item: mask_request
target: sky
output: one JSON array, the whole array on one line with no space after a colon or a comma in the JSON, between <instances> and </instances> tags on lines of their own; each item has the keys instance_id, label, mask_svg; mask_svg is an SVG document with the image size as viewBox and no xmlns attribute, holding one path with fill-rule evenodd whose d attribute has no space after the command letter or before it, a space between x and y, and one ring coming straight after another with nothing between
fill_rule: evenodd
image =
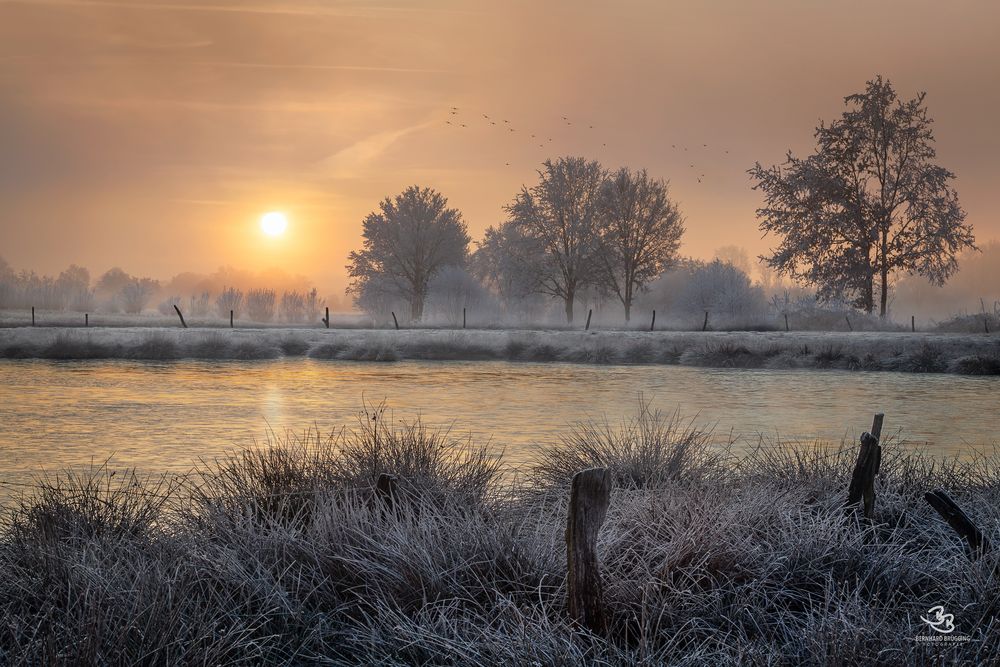
<instances>
[{"instance_id":1,"label":"sky","mask_svg":"<svg viewBox=\"0 0 1000 667\"><path fill-rule=\"evenodd\" d=\"M0 0L0 253L13 267L56 273L71 263L85 265L95 275L116 264L131 273L166 278L182 271L210 272L223 264L253 271L272 269L310 276L323 290L343 289L347 253L360 245L361 220L385 198L412 184L437 188L461 211L474 239L504 218L503 208L548 156L583 155L610 167L631 166L668 180L687 222L682 254L708 259L720 245L741 245L754 254L766 252L773 239L761 238L753 213L761 202L745 171L758 160L768 165L811 148L813 127L843 111L843 96L863 90L865 81L882 73L905 98L924 90L935 125L939 162L956 173L959 196L981 241L1000 238L996 184L1000 179L1000 135L995 126L1000 100L1000 3L907 1L703 0L680 1L326 2L293 0ZM288 214L289 230L277 240L260 233L258 219L272 209Z\"/></svg>"}]
</instances>

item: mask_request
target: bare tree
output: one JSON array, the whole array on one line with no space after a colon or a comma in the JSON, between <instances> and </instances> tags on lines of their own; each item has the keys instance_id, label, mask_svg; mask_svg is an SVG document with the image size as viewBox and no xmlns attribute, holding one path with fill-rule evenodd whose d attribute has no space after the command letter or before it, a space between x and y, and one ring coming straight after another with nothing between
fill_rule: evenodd
<instances>
[{"instance_id":1,"label":"bare tree","mask_svg":"<svg viewBox=\"0 0 1000 667\"><path fill-rule=\"evenodd\" d=\"M261 288L248 290L246 294L246 303L248 314L251 320L259 322L268 322L272 320L274 315L276 302L276 292L272 289Z\"/></svg>"},{"instance_id":2,"label":"bare tree","mask_svg":"<svg viewBox=\"0 0 1000 667\"><path fill-rule=\"evenodd\" d=\"M122 307L125 313L132 314L140 314L149 301L159 288L159 282L153 279L147 278L133 278L120 289L120 295Z\"/></svg>"},{"instance_id":3,"label":"bare tree","mask_svg":"<svg viewBox=\"0 0 1000 667\"><path fill-rule=\"evenodd\" d=\"M601 191L606 175L600 163L579 157L564 157L554 161L546 159L539 173L539 182L531 188L524 187L512 204L506 207L509 217L505 225L510 225L528 248L534 248L537 252L523 258L528 273L534 276L534 290L563 299L567 323L573 322L573 306L579 290L595 280L598 270L600 241L598 232L601 203Z\"/></svg>"},{"instance_id":4,"label":"bare tree","mask_svg":"<svg viewBox=\"0 0 1000 667\"><path fill-rule=\"evenodd\" d=\"M235 317L239 318L244 302L244 293L233 286L224 289L216 298L216 306L219 317L226 318L230 316L230 310Z\"/></svg>"},{"instance_id":5,"label":"bare tree","mask_svg":"<svg viewBox=\"0 0 1000 667\"><path fill-rule=\"evenodd\" d=\"M631 310L636 293L668 268L675 259L684 230L682 217L676 205L669 197L667 183L649 177L645 169L634 173L623 167L608 178L602 189L599 229L600 245L599 249L601 285L615 294L624 306L626 323L630 320Z\"/></svg>"},{"instance_id":6,"label":"bare tree","mask_svg":"<svg viewBox=\"0 0 1000 667\"><path fill-rule=\"evenodd\" d=\"M845 296L870 314L875 308L875 286L879 285L879 315L886 316L891 280L898 273L917 274L940 286L958 269L957 256L963 249L975 247L972 226L967 224L955 190L949 185L955 174L933 163L936 153L924 93L908 101L899 100L890 82L879 77L867 83L865 92L845 98L848 108L836 122L816 128L817 151L806 159L795 158L789 151L785 164L766 168L757 163L749 172L757 182L754 187L765 192L765 206L757 210L761 231L781 236L781 244L766 261L783 274L817 285L820 297L827 300Z\"/></svg>"},{"instance_id":7,"label":"bare tree","mask_svg":"<svg viewBox=\"0 0 1000 667\"><path fill-rule=\"evenodd\" d=\"M363 249L350 253L347 269L353 280L349 289L357 297L364 293L365 286L374 279L389 285L410 303L412 321L421 320L429 282L444 266L465 266L470 240L466 226L457 209L447 207L447 199L433 189L411 186L393 199L387 198L380 204L380 211L369 214L363 222Z\"/></svg>"}]
</instances>

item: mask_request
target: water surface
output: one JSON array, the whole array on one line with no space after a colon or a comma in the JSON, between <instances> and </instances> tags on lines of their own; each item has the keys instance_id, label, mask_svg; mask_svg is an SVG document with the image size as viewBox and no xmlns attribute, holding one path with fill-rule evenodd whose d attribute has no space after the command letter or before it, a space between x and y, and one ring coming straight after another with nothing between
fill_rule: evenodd
<instances>
[{"instance_id":1,"label":"water surface","mask_svg":"<svg viewBox=\"0 0 1000 667\"><path fill-rule=\"evenodd\" d=\"M23 481L35 473L112 458L114 463L154 471L185 471L199 458L211 458L265 437L267 429L301 431L314 425L324 432L355 423L364 401L378 403L385 398L396 419L420 416L428 423L452 427L454 433L486 438L503 447L511 464L524 463L539 444L556 442L568 423L602 415L616 420L635 411L640 394L655 407L672 412L678 408L701 424L712 425L721 440L733 432L749 436L761 432L790 440L854 438L870 425L872 412L885 411L887 431L902 429L904 438L941 454L955 454L975 446L991 446L997 439L1000 377L789 370L731 370L668 366L595 366L582 364L481 362L327 362L302 359L245 362L0 361L0 481Z\"/></svg>"}]
</instances>

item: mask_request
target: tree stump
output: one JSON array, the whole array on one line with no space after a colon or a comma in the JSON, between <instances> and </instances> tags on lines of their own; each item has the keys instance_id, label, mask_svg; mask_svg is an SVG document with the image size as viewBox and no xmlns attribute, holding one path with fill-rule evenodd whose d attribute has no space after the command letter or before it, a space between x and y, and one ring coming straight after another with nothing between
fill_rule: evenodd
<instances>
[{"instance_id":1,"label":"tree stump","mask_svg":"<svg viewBox=\"0 0 1000 667\"><path fill-rule=\"evenodd\" d=\"M603 599L603 588L600 575L596 546L598 534L607 514L612 484L610 472L605 468L594 468L577 472L572 481L566 533L568 577L568 610L571 618L596 634L605 634L606 628Z\"/></svg>"},{"instance_id":2,"label":"tree stump","mask_svg":"<svg viewBox=\"0 0 1000 667\"><path fill-rule=\"evenodd\" d=\"M944 491L939 489L932 492L925 493L924 498L952 528L957 534L965 540L973 557L977 557L990 550L991 546L987 539L976 525L964 512Z\"/></svg>"},{"instance_id":3,"label":"tree stump","mask_svg":"<svg viewBox=\"0 0 1000 667\"><path fill-rule=\"evenodd\" d=\"M863 501L863 516L867 519L871 519L874 512L875 497L874 482L879 470L881 458L881 447L879 443L884 417L884 413L877 413L874 418L872 431L863 433L860 439L861 445L848 492L847 507L852 507Z\"/></svg>"}]
</instances>

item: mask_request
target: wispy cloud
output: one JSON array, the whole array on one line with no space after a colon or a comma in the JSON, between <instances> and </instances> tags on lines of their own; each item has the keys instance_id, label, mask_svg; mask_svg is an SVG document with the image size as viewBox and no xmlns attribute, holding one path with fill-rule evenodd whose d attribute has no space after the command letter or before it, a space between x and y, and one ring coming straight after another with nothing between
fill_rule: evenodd
<instances>
[{"instance_id":1,"label":"wispy cloud","mask_svg":"<svg viewBox=\"0 0 1000 667\"><path fill-rule=\"evenodd\" d=\"M332 176L338 178L358 175L359 171L374 164L388 149L405 136L434 125L434 121L428 121L401 128L387 130L370 135L319 161L318 166Z\"/></svg>"}]
</instances>

